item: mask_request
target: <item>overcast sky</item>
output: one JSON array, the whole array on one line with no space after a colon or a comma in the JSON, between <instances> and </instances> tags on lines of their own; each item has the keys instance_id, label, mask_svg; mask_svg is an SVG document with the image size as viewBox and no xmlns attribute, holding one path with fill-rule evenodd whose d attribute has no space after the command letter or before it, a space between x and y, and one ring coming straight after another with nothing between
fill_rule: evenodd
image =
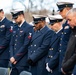
<instances>
[{"instance_id":1,"label":"overcast sky","mask_svg":"<svg viewBox=\"0 0 76 75\"><path fill-rule=\"evenodd\" d=\"M20 0L0 0L0 8L3 8L6 14L7 12L10 12L10 10L13 2L15 2L15 1L20 1ZM58 0L44 0L44 3L42 3L42 5L44 8L46 8L46 9L51 9L51 10L54 8L57 10L57 6L56 6L56 3ZM39 0L33 0L34 1L33 4L35 6L40 4ZM21 0L21 1L25 1L23 2L26 5L26 7L28 7L29 0ZM76 3L76 0L69 0L73 2ZM40 6L38 6L38 9L41 9ZM76 4L73 6L76 7ZM59 0L60 1L60 0Z\"/></svg>"}]
</instances>

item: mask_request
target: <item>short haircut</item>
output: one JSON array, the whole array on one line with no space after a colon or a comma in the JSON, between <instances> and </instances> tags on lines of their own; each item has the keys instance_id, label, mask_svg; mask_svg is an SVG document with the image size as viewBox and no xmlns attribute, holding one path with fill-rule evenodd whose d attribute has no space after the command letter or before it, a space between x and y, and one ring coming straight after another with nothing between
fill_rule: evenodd
<instances>
[{"instance_id":1,"label":"short haircut","mask_svg":"<svg viewBox=\"0 0 76 75\"><path fill-rule=\"evenodd\" d=\"M76 14L76 8L73 8L67 12L66 16L70 14Z\"/></svg>"}]
</instances>

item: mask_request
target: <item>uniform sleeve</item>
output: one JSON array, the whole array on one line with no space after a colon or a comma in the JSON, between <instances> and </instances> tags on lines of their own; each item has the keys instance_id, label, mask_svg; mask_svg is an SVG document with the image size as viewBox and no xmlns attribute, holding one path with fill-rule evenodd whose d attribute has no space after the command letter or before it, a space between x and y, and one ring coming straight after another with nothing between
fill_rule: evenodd
<instances>
[{"instance_id":1,"label":"uniform sleeve","mask_svg":"<svg viewBox=\"0 0 76 75\"><path fill-rule=\"evenodd\" d=\"M62 67L65 73L66 72L67 72L73 69L75 65L76 61L76 51L71 58L66 61L66 63L63 63Z\"/></svg>"},{"instance_id":2,"label":"uniform sleeve","mask_svg":"<svg viewBox=\"0 0 76 75\"><path fill-rule=\"evenodd\" d=\"M53 32L52 31L48 31L45 35L43 39L43 42L41 46L37 48L36 52L35 52L31 55L30 55L29 59L30 59L35 63L45 56L48 52L48 48L49 48L50 41L53 35Z\"/></svg>"},{"instance_id":3,"label":"uniform sleeve","mask_svg":"<svg viewBox=\"0 0 76 75\"><path fill-rule=\"evenodd\" d=\"M76 44L75 40L76 42L76 37L73 35L71 35L71 37L68 43L67 49L65 55L62 65L63 70L66 72L67 72L73 69L76 62Z\"/></svg>"},{"instance_id":4,"label":"uniform sleeve","mask_svg":"<svg viewBox=\"0 0 76 75\"><path fill-rule=\"evenodd\" d=\"M6 33L5 38L2 42L0 46L0 53L1 53L9 46L11 38L12 32L11 25L13 28L13 23L11 22L9 22L6 27Z\"/></svg>"},{"instance_id":5,"label":"uniform sleeve","mask_svg":"<svg viewBox=\"0 0 76 75\"><path fill-rule=\"evenodd\" d=\"M49 68L53 70L54 68L58 66L59 60L59 52L57 52L54 57L50 60L49 60L48 64Z\"/></svg>"}]
</instances>

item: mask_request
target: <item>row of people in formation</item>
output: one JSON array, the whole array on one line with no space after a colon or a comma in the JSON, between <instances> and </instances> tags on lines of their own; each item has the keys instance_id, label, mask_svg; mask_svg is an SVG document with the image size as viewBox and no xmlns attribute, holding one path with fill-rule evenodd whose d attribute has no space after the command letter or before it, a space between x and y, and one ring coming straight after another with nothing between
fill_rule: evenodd
<instances>
[{"instance_id":1,"label":"row of people in formation","mask_svg":"<svg viewBox=\"0 0 76 75\"><path fill-rule=\"evenodd\" d=\"M4 13L3 9L0 9L0 67L8 67L8 63L10 60L12 70L10 74L11 75L18 75L24 70L29 71L33 74L31 75L62 75L64 74L69 75L73 74L75 75L76 71L74 70L76 70L75 63L76 65L75 58L76 54L75 47L76 46L75 39L76 35L75 34L75 28L76 22L75 24L76 14L76 8L73 8L72 10L73 4L74 3L68 2L58 2L57 5L59 9L60 15L49 15L49 28L46 24L45 20L46 16L40 15L33 15L33 20L34 28L33 30L33 26L29 25L25 20L24 13L23 9L19 7L18 9L15 5L21 4L20 3L16 4L13 6L13 10L11 12L13 20L14 18L15 23L13 23L7 19L4 15ZM67 20L62 20L65 19ZM64 11L65 9L65 13ZM66 14L67 12L67 16Z\"/></svg>"}]
</instances>

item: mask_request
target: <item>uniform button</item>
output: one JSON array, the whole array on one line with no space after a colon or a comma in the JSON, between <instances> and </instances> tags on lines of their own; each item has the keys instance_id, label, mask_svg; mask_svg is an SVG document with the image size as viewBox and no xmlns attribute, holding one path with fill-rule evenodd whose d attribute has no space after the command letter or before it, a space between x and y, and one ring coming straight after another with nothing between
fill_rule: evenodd
<instances>
[{"instance_id":1,"label":"uniform button","mask_svg":"<svg viewBox=\"0 0 76 75\"><path fill-rule=\"evenodd\" d=\"M61 52L61 50L58 51Z\"/></svg>"},{"instance_id":2,"label":"uniform button","mask_svg":"<svg viewBox=\"0 0 76 75\"><path fill-rule=\"evenodd\" d=\"M59 39L62 40L62 38Z\"/></svg>"},{"instance_id":3,"label":"uniform button","mask_svg":"<svg viewBox=\"0 0 76 75\"><path fill-rule=\"evenodd\" d=\"M9 50L9 52L10 52L10 51Z\"/></svg>"},{"instance_id":4,"label":"uniform button","mask_svg":"<svg viewBox=\"0 0 76 75\"><path fill-rule=\"evenodd\" d=\"M31 47L33 46L32 44Z\"/></svg>"},{"instance_id":5,"label":"uniform button","mask_svg":"<svg viewBox=\"0 0 76 75\"><path fill-rule=\"evenodd\" d=\"M62 45L61 43L60 46Z\"/></svg>"},{"instance_id":6,"label":"uniform button","mask_svg":"<svg viewBox=\"0 0 76 75\"><path fill-rule=\"evenodd\" d=\"M17 41L17 40L18 39L14 40Z\"/></svg>"},{"instance_id":7,"label":"uniform button","mask_svg":"<svg viewBox=\"0 0 76 75\"><path fill-rule=\"evenodd\" d=\"M32 51L31 52L32 54Z\"/></svg>"},{"instance_id":8,"label":"uniform button","mask_svg":"<svg viewBox=\"0 0 76 75\"><path fill-rule=\"evenodd\" d=\"M49 55L49 56L47 57L52 58L54 57Z\"/></svg>"},{"instance_id":9,"label":"uniform button","mask_svg":"<svg viewBox=\"0 0 76 75\"><path fill-rule=\"evenodd\" d=\"M35 51L34 50L34 52L35 52Z\"/></svg>"},{"instance_id":10,"label":"uniform button","mask_svg":"<svg viewBox=\"0 0 76 75\"><path fill-rule=\"evenodd\" d=\"M53 56L50 57L53 58Z\"/></svg>"},{"instance_id":11,"label":"uniform button","mask_svg":"<svg viewBox=\"0 0 76 75\"><path fill-rule=\"evenodd\" d=\"M21 36L21 35L20 34L20 36Z\"/></svg>"},{"instance_id":12,"label":"uniform button","mask_svg":"<svg viewBox=\"0 0 76 75\"><path fill-rule=\"evenodd\" d=\"M53 50L53 48L50 49Z\"/></svg>"},{"instance_id":13,"label":"uniform button","mask_svg":"<svg viewBox=\"0 0 76 75\"><path fill-rule=\"evenodd\" d=\"M62 33L63 35L63 32Z\"/></svg>"},{"instance_id":14,"label":"uniform button","mask_svg":"<svg viewBox=\"0 0 76 75\"><path fill-rule=\"evenodd\" d=\"M34 46L36 47L36 43Z\"/></svg>"},{"instance_id":15,"label":"uniform button","mask_svg":"<svg viewBox=\"0 0 76 75\"><path fill-rule=\"evenodd\" d=\"M18 37L18 35L15 36Z\"/></svg>"},{"instance_id":16,"label":"uniform button","mask_svg":"<svg viewBox=\"0 0 76 75\"><path fill-rule=\"evenodd\" d=\"M63 33L66 34L66 33L67 32Z\"/></svg>"},{"instance_id":17,"label":"uniform button","mask_svg":"<svg viewBox=\"0 0 76 75\"><path fill-rule=\"evenodd\" d=\"M48 49L51 50L51 49L52 48Z\"/></svg>"},{"instance_id":18,"label":"uniform button","mask_svg":"<svg viewBox=\"0 0 76 75\"><path fill-rule=\"evenodd\" d=\"M51 50L53 50L53 48L48 49Z\"/></svg>"},{"instance_id":19,"label":"uniform button","mask_svg":"<svg viewBox=\"0 0 76 75\"><path fill-rule=\"evenodd\" d=\"M16 47L16 44L15 45Z\"/></svg>"}]
</instances>

